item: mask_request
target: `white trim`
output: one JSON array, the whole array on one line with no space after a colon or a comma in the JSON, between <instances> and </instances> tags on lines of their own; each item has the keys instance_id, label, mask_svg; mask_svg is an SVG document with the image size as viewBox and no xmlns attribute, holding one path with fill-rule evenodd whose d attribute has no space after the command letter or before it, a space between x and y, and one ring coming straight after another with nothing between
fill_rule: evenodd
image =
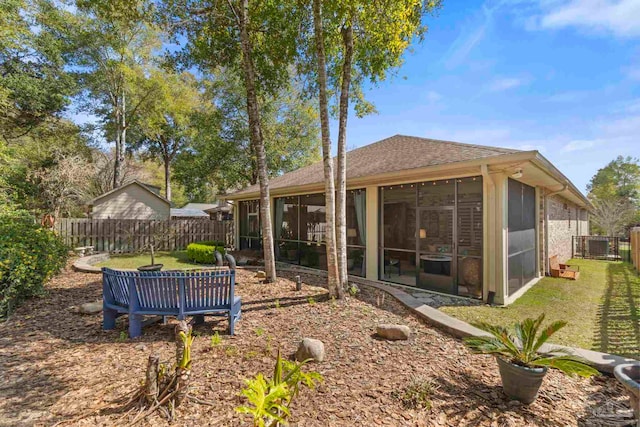
<instances>
[{"instance_id":1,"label":"white trim","mask_svg":"<svg viewBox=\"0 0 640 427\"><path fill-rule=\"evenodd\" d=\"M513 294L506 297L503 305L507 306L514 302L530 289L542 279L542 277L536 277L530 281L525 285L519 289Z\"/></svg>"}]
</instances>

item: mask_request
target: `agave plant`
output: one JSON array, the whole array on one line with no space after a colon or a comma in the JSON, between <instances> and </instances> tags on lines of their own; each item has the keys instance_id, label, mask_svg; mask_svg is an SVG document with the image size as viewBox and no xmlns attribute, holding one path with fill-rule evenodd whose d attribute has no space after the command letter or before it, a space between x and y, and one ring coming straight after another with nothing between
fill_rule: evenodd
<instances>
[{"instance_id":1,"label":"agave plant","mask_svg":"<svg viewBox=\"0 0 640 427\"><path fill-rule=\"evenodd\" d=\"M567 349L555 348L548 352L540 352L542 345L556 332L566 325L566 321L556 321L541 330L541 326L545 317L544 312L536 319L528 318L509 327L497 326L482 322L473 323L474 326L492 335L490 336L469 337L464 340L466 345L475 353L492 354L502 358L514 364L531 368L536 367L548 367L557 369L569 375L587 377L598 374L597 370L586 364L584 360L570 353Z\"/></svg>"}]
</instances>

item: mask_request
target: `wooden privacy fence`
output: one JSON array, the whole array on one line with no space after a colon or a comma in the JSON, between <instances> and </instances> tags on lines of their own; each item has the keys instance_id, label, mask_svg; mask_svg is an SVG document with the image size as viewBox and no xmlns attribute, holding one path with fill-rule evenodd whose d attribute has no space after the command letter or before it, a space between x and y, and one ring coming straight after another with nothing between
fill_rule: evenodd
<instances>
[{"instance_id":1,"label":"wooden privacy fence","mask_svg":"<svg viewBox=\"0 0 640 427\"><path fill-rule=\"evenodd\" d=\"M64 218L56 220L54 228L69 247L93 246L95 251L117 253L131 253L148 248L149 244L155 240L155 249L162 251L183 250L190 243L207 240L224 241L226 246L233 246L234 235L233 228L233 221L217 221L206 219L163 220L98 219Z\"/></svg>"},{"instance_id":2,"label":"wooden privacy fence","mask_svg":"<svg viewBox=\"0 0 640 427\"><path fill-rule=\"evenodd\" d=\"M636 270L640 270L640 227L633 227L630 232L630 243L631 261L636 269Z\"/></svg>"}]
</instances>

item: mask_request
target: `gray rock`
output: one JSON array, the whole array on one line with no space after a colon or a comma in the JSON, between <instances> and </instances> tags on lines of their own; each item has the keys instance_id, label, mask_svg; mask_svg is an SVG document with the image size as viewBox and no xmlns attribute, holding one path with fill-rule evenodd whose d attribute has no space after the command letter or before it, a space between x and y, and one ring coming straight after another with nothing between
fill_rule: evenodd
<instances>
[{"instance_id":1,"label":"gray rock","mask_svg":"<svg viewBox=\"0 0 640 427\"><path fill-rule=\"evenodd\" d=\"M140 343L133 347L137 350L144 351L146 351L147 347L145 344L141 343Z\"/></svg>"},{"instance_id":2,"label":"gray rock","mask_svg":"<svg viewBox=\"0 0 640 427\"><path fill-rule=\"evenodd\" d=\"M408 340L411 333L411 329L405 325L385 324L381 324L377 326L377 335L381 337L388 340Z\"/></svg>"},{"instance_id":3,"label":"gray rock","mask_svg":"<svg viewBox=\"0 0 640 427\"><path fill-rule=\"evenodd\" d=\"M325 351L323 342L319 340L311 338L304 338L300 343L298 347L297 351L295 355L296 360L301 362L308 359L313 359L313 361L320 362L324 361L325 355Z\"/></svg>"},{"instance_id":4,"label":"gray rock","mask_svg":"<svg viewBox=\"0 0 640 427\"><path fill-rule=\"evenodd\" d=\"M89 303L85 303L79 306L78 312L82 314L96 314L101 312L103 308L103 303L100 299L100 301L91 302Z\"/></svg>"}]
</instances>

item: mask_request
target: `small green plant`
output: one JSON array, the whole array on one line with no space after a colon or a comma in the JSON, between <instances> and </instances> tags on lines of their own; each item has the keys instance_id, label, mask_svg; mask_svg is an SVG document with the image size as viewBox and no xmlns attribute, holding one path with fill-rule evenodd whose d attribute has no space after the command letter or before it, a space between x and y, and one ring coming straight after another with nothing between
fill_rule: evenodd
<instances>
[{"instance_id":1,"label":"small green plant","mask_svg":"<svg viewBox=\"0 0 640 427\"><path fill-rule=\"evenodd\" d=\"M316 302L314 298L312 297L308 297L308 301L309 305L314 305Z\"/></svg>"},{"instance_id":2,"label":"small green plant","mask_svg":"<svg viewBox=\"0 0 640 427\"><path fill-rule=\"evenodd\" d=\"M187 255L188 258L196 263L211 264L216 262L214 252L217 251L224 256L225 254L224 242L218 241L203 241L189 244L186 249Z\"/></svg>"},{"instance_id":3,"label":"small green plant","mask_svg":"<svg viewBox=\"0 0 640 427\"><path fill-rule=\"evenodd\" d=\"M192 335L195 337L199 337L203 334L199 331L192 331Z\"/></svg>"},{"instance_id":4,"label":"small green plant","mask_svg":"<svg viewBox=\"0 0 640 427\"><path fill-rule=\"evenodd\" d=\"M305 372L301 369L309 360L298 363L285 360L281 358L280 350L278 350L273 376L271 379L267 379L260 373L253 379L245 380L246 386L241 393L248 401L249 406L240 406L236 408L236 412L253 415L253 425L261 427L276 427L286 424L286 420L290 415L290 405L299 392L300 385L303 384L311 389L315 388L316 384L322 381L322 375L313 371Z\"/></svg>"},{"instance_id":5,"label":"small green plant","mask_svg":"<svg viewBox=\"0 0 640 427\"><path fill-rule=\"evenodd\" d=\"M353 297L357 296L357 295L359 292L359 288L355 284L351 284L350 286L349 284L348 290L349 294Z\"/></svg>"},{"instance_id":6,"label":"small green plant","mask_svg":"<svg viewBox=\"0 0 640 427\"><path fill-rule=\"evenodd\" d=\"M405 409L417 409L430 410L432 406L431 397L437 388L432 380L418 377L414 377L407 386L400 390L395 390L391 393L393 398L400 401Z\"/></svg>"},{"instance_id":7,"label":"small green plant","mask_svg":"<svg viewBox=\"0 0 640 427\"><path fill-rule=\"evenodd\" d=\"M222 341L222 339L219 334L217 330L211 337L211 346L212 348L216 347L220 345Z\"/></svg>"},{"instance_id":8,"label":"small green plant","mask_svg":"<svg viewBox=\"0 0 640 427\"><path fill-rule=\"evenodd\" d=\"M234 346L227 346L225 349L225 353L229 358L238 354L238 348Z\"/></svg>"},{"instance_id":9,"label":"small green plant","mask_svg":"<svg viewBox=\"0 0 640 427\"><path fill-rule=\"evenodd\" d=\"M272 351L272 337L269 335L267 335L266 339L266 343L264 351L265 355L271 355Z\"/></svg>"},{"instance_id":10,"label":"small green plant","mask_svg":"<svg viewBox=\"0 0 640 427\"><path fill-rule=\"evenodd\" d=\"M528 367L548 367L557 369L568 375L576 375L587 377L599 374L597 370L586 364L584 360L571 354L565 349L555 348L550 352L544 353L540 351L541 346L556 332L568 323L564 321L556 321L543 330L539 330L545 317L544 312L536 319L528 318L521 322L516 323L510 327L496 326L483 322L476 322L472 325L492 335L490 336L467 337L464 342L474 353L492 354L516 365Z\"/></svg>"},{"instance_id":11,"label":"small green plant","mask_svg":"<svg viewBox=\"0 0 640 427\"><path fill-rule=\"evenodd\" d=\"M259 327L255 329L255 333L257 337L261 337L265 332L265 330L261 327Z\"/></svg>"},{"instance_id":12,"label":"small green plant","mask_svg":"<svg viewBox=\"0 0 640 427\"><path fill-rule=\"evenodd\" d=\"M128 333L125 331L121 331L119 335L119 341L122 342L127 341L128 337Z\"/></svg>"},{"instance_id":13,"label":"small green plant","mask_svg":"<svg viewBox=\"0 0 640 427\"><path fill-rule=\"evenodd\" d=\"M182 370L189 370L191 365L191 349L195 336L194 338L190 329L189 329L187 334L183 331L179 331L179 336L182 340L184 344L184 348L183 350L182 357L178 364L178 368Z\"/></svg>"},{"instance_id":14,"label":"small green plant","mask_svg":"<svg viewBox=\"0 0 640 427\"><path fill-rule=\"evenodd\" d=\"M246 352L243 355L244 358L248 360L251 359L256 358L259 354L260 353L254 350L251 350Z\"/></svg>"},{"instance_id":15,"label":"small green plant","mask_svg":"<svg viewBox=\"0 0 640 427\"><path fill-rule=\"evenodd\" d=\"M274 303L274 308L276 309L280 309L281 307L279 299L276 299Z\"/></svg>"}]
</instances>

